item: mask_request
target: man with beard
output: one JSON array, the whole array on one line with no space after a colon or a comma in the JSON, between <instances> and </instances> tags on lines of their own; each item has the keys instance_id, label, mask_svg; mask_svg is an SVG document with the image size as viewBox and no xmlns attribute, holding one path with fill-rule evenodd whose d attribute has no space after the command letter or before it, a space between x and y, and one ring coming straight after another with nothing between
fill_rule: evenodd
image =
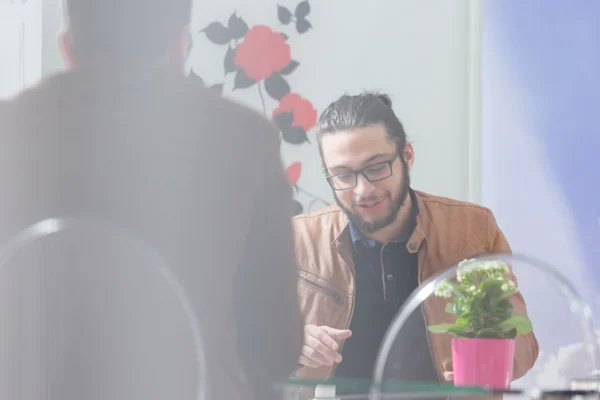
<instances>
[{"instance_id":1,"label":"man with beard","mask_svg":"<svg viewBox=\"0 0 600 400\"><path fill-rule=\"evenodd\" d=\"M333 191L337 204L324 209L295 217L293 221L297 262L299 269L299 294L301 307L306 319L305 340L297 376L318 379L339 378L370 379L379 347L392 319L408 296L425 279L462 260L483 254L510 253L510 247L489 209L472 204L434 196L410 189L410 173L415 157L413 147L407 140L404 128L392 109L389 97L372 92L353 96L345 95L330 105L321 115L317 129L319 148L327 179ZM424 313L415 312L397 340L406 343L396 352L387 372L393 378L408 381L452 381L450 337L445 335L428 335L425 324L441 323L445 315L444 306L438 303L426 308ZM533 366L538 354L538 344L532 333L517 337L514 378L519 378ZM511 300L517 313L526 313L524 299L516 294Z\"/></svg>"}]
</instances>

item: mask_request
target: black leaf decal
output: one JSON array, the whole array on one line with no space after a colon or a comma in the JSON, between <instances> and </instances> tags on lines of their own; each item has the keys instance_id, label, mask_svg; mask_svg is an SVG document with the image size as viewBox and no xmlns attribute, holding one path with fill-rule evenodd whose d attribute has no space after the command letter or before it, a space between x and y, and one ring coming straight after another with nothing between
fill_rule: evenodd
<instances>
[{"instance_id":1,"label":"black leaf decal","mask_svg":"<svg viewBox=\"0 0 600 400\"><path fill-rule=\"evenodd\" d=\"M286 25L290 23L292 18L292 14L290 10L283 6L278 5L278 18L281 23Z\"/></svg>"},{"instance_id":2,"label":"black leaf decal","mask_svg":"<svg viewBox=\"0 0 600 400\"><path fill-rule=\"evenodd\" d=\"M309 15L310 11L310 5L308 0L305 0L298 4L295 10L294 16L298 19L304 19Z\"/></svg>"},{"instance_id":3,"label":"black leaf decal","mask_svg":"<svg viewBox=\"0 0 600 400\"><path fill-rule=\"evenodd\" d=\"M265 80L265 89L268 95L274 99L279 101L283 97L290 92L290 87L286 80L278 73L275 73Z\"/></svg>"},{"instance_id":4,"label":"black leaf decal","mask_svg":"<svg viewBox=\"0 0 600 400\"><path fill-rule=\"evenodd\" d=\"M291 113L281 113L277 114L273 117L273 121L277 128L281 131L285 131L291 129L292 122L294 117L293 113L289 112Z\"/></svg>"},{"instance_id":5,"label":"black leaf decal","mask_svg":"<svg viewBox=\"0 0 600 400\"><path fill-rule=\"evenodd\" d=\"M303 213L303 206L298 200L294 199L293 198L294 210L294 215L298 215Z\"/></svg>"},{"instance_id":6,"label":"black leaf decal","mask_svg":"<svg viewBox=\"0 0 600 400\"><path fill-rule=\"evenodd\" d=\"M188 77L188 79L191 79L189 80L195 83L193 84L199 84L203 86L204 86L204 84L203 79L199 76L193 71L191 71Z\"/></svg>"},{"instance_id":7,"label":"black leaf decal","mask_svg":"<svg viewBox=\"0 0 600 400\"><path fill-rule=\"evenodd\" d=\"M308 20L302 19L298 19L296 22L296 29L298 33L302 34L308 31L312 26Z\"/></svg>"},{"instance_id":8,"label":"black leaf decal","mask_svg":"<svg viewBox=\"0 0 600 400\"><path fill-rule=\"evenodd\" d=\"M230 36L234 39L240 39L244 37L248 31L248 26L246 22L242 18L237 16L235 11L229 19L228 24L228 29Z\"/></svg>"},{"instance_id":9,"label":"black leaf decal","mask_svg":"<svg viewBox=\"0 0 600 400\"><path fill-rule=\"evenodd\" d=\"M229 31L224 25L219 22L214 22L209 24L206 28L200 31L206 34L207 38L212 42L219 45L223 45L229 43L232 39Z\"/></svg>"},{"instance_id":10,"label":"black leaf decal","mask_svg":"<svg viewBox=\"0 0 600 400\"><path fill-rule=\"evenodd\" d=\"M236 49L235 49L230 46L229 47L225 56L224 61L224 71L225 75L226 75L232 72L235 72L237 68L234 62L236 53Z\"/></svg>"},{"instance_id":11,"label":"black leaf decal","mask_svg":"<svg viewBox=\"0 0 600 400\"><path fill-rule=\"evenodd\" d=\"M305 142L308 142L308 138L306 132L303 128L299 127L293 127L282 131L282 136L284 141L290 144L301 144Z\"/></svg>"},{"instance_id":12,"label":"black leaf decal","mask_svg":"<svg viewBox=\"0 0 600 400\"><path fill-rule=\"evenodd\" d=\"M234 82L234 86L233 89L241 89L248 88L252 86L257 83L257 81L247 76L244 70L240 68L238 68L236 74Z\"/></svg>"},{"instance_id":13,"label":"black leaf decal","mask_svg":"<svg viewBox=\"0 0 600 400\"><path fill-rule=\"evenodd\" d=\"M280 73L283 75L288 75L294 71L300 64L298 61L292 60L291 61L282 71L281 69Z\"/></svg>"}]
</instances>

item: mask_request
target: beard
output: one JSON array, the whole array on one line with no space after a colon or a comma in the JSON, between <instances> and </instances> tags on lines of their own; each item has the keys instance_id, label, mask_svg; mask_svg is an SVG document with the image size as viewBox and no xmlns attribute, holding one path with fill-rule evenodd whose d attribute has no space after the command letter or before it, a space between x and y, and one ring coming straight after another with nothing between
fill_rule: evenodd
<instances>
[{"instance_id":1,"label":"beard","mask_svg":"<svg viewBox=\"0 0 600 400\"><path fill-rule=\"evenodd\" d=\"M410 177L406 163L406 162L402 157L400 158L403 168L403 178L397 191L391 199L392 203L392 206L389 212L385 215L377 219L369 221L364 219L360 214L345 206L339 199L336 192L333 193L337 204L346 214L354 226L356 226L359 231L367 234L371 234L392 224L396 219L401 206L405 203L409 193L410 183ZM378 200L374 198L366 198L362 200L369 201Z\"/></svg>"}]
</instances>

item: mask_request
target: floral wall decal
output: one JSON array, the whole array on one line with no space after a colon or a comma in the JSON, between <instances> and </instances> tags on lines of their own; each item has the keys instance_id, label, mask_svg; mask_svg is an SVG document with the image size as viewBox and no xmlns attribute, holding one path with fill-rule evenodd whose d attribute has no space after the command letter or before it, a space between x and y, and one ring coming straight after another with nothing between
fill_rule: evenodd
<instances>
[{"instance_id":1,"label":"floral wall decal","mask_svg":"<svg viewBox=\"0 0 600 400\"><path fill-rule=\"evenodd\" d=\"M234 11L229 18L226 24L218 21L212 22L199 32L215 45L225 47L223 61L223 82L211 85L210 89L222 94L226 81L233 82L231 86L233 91L242 90L255 90L264 116L271 119L280 132L280 141L290 145L311 144L307 134L317 123L317 111L309 100L305 98L297 91L293 91L286 78L300 67L300 62L293 58L293 50L288 42L289 36L285 33L262 24L250 25ZM277 4L277 16L282 28L301 35L307 33L313 27L308 20L311 11L309 0L301 1L293 10ZM286 173L289 180L296 190L296 195L301 194L310 200L307 208L296 197L294 201L296 214L311 210L315 207L328 206L328 202L298 186L302 170L302 162L296 161L287 167ZM278 105L269 112L267 110L266 95ZM189 78L201 80L193 71Z\"/></svg>"},{"instance_id":2,"label":"floral wall decal","mask_svg":"<svg viewBox=\"0 0 600 400\"><path fill-rule=\"evenodd\" d=\"M288 166L286 170L286 174L288 179L292 185L296 185L301 173L302 164L301 163L297 161Z\"/></svg>"},{"instance_id":3,"label":"floral wall decal","mask_svg":"<svg viewBox=\"0 0 600 400\"><path fill-rule=\"evenodd\" d=\"M293 144L299 144L308 141L307 132L316 125L317 119L317 112L309 101L303 98L299 94L293 93L288 93L280 99L279 106L273 112L273 119L277 127L281 130L283 139L288 143Z\"/></svg>"}]
</instances>

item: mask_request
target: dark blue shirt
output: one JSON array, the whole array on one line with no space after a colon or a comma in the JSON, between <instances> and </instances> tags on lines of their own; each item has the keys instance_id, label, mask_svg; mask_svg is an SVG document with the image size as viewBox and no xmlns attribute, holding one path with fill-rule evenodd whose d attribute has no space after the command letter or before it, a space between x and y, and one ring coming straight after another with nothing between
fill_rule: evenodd
<instances>
[{"instance_id":1,"label":"dark blue shirt","mask_svg":"<svg viewBox=\"0 0 600 400\"><path fill-rule=\"evenodd\" d=\"M415 193L410 189L410 195L413 201L413 211L408 228L398 239L384 245L366 237L350 222L349 230L353 245L353 252L356 275L356 291L354 311L350 326L353 335L345 342L342 355L343 360L336 370L336 378L371 379L374 365L378 351L386 331L400 307L407 298L418 286L418 254L407 251L407 242L415 228L419 209ZM437 381L437 375L433 367L422 314L419 312L409 319L409 326L403 328L399 340L398 350L392 356L402 362L397 363L393 359L387 371L390 378L411 381Z\"/></svg>"},{"instance_id":2,"label":"dark blue shirt","mask_svg":"<svg viewBox=\"0 0 600 400\"><path fill-rule=\"evenodd\" d=\"M417 199L411 189L409 193L413 201L413 209L408 227L397 239L385 245L365 236L350 222L349 229L353 245L354 260L356 268L367 269L368 273L367 278L370 282L369 289L373 291L373 295L379 296L387 304L399 306L416 287L417 283L409 278L416 278L418 267L415 254L410 254L406 249L407 242L416 226L416 221L419 210Z\"/></svg>"}]
</instances>

